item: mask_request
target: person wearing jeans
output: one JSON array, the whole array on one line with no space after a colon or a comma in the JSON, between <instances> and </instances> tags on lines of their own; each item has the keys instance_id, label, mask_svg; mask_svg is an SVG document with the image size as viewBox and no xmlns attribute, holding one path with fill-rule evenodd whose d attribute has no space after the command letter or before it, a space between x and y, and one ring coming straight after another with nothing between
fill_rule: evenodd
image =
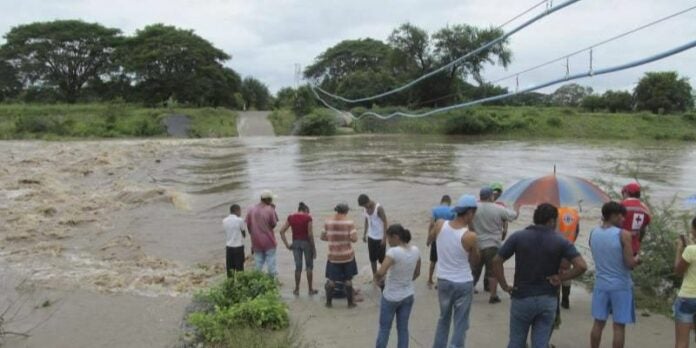
<instances>
[{"instance_id":1,"label":"person wearing jeans","mask_svg":"<svg viewBox=\"0 0 696 348\"><path fill-rule=\"evenodd\" d=\"M511 235L499 250L493 261L494 273L502 289L512 295L512 302L510 308L509 339L508 348L523 348L527 346L527 338L531 328L531 348L548 348L558 305L557 293L562 282L578 277L586 271L587 266L584 260L573 244L556 232L557 222L559 214L556 207L545 202L537 207L533 215L534 225ZM505 279L503 262L515 255L515 266L514 287L510 287ZM559 276L560 265L563 259L570 260L573 267Z\"/></svg>"},{"instance_id":2,"label":"person wearing jeans","mask_svg":"<svg viewBox=\"0 0 696 348\"><path fill-rule=\"evenodd\" d=\"M313 220L308 206L304 203L300 201L297 212L289 215L286 222L280 230L280 235L283 242L287 249L292 251L295 264L295 288L293 292L295 296L299 295L302 267L302 262L304 257L308 288L309 295L314 295L319 292L313 288L313 266L316 253L312 224ZM288 229L292 229L292 243L288 242L286 235Z\"/></svg>"},{"instance_id":3,"label":"person wearing jeans","mask_svg":"<svg viewBox=\"0 0 696 348\"><path fill-rule=\"evenodd\" d=\"M386 236L391 247L386 253L384 261L374 277L375 284L386 283L382 295L380 306L379 331L376 343L376 348L387 348L392 323L395 316L397 324L397 348L407 348L409 343L408 323L414 300L414 292L413 281L419 276L421 263L419 249L415 246L409 245L411 238L410 231L397 224L389 227L386 231Z\"/></svg>"},{"instance_id":4,"label":"person wearing jeans","mask_svg":"<svg viewBox=\"0 0 696 348\"><path fill-rule=\"evenodd\" d=\"M452 221L439 220L429 232L428 239L429 244L436 240L438 261L436 267L438 275L438 295L440 311L433 347L438 348L465 348L466 332L469 326L469 318L473 289L472 266L476 265L480 259L477 243L477 234L467 229L474 219L477 208L477 199L471 195L465 195L459 199L453 209L455 217ZM454 325L452 337L449 337L452 320Z\"/></svg>"},{"instance_id":5,"label":"person wearing jeans","mask_svg":"<svg viewBox=\"0 0 696 348\"><path fill-rule=\"evenodd\" d=\"M696 312L696 245L687 242L696 238L696 217L691 222L691 238L682 235L677 242L677 252L675 256L675 274L684 278L677 298L674 303L675 333L676 334L675 343L675 348L688 348L690 334Z\"/></svg>"},{"instance_id":6,"label":"person wearing jeans","mask_svg":"<svg viewBox=\"0 0 696 348\"><path fill-rule=\"evenodd\" d=\"M261 193L261 201L257 204L248 209L245 220L251 239L255 262L255 267L257 271L262 271L264 265L267 265L269 275L275 277L277 273L276 268L276 249L277 243L275 238L274 229L277 225L278 219L273 201L274 196L271 191L266 190Z\"/></svg>"}]
</instances>

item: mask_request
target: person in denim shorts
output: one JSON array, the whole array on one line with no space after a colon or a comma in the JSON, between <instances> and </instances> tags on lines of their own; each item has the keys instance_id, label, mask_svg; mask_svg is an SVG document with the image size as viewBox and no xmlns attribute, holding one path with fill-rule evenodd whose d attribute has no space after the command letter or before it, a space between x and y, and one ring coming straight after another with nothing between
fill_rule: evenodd
<instances>
[{"instance_id":1,"label":"person in denim shorts","mask_svg":"<svg viewBox=\"0 0 696 348\"><path fill-rule=\"evenodd\" d=\"M696 244L689 243L687 236L680 236L677 242L677 251L675 259L675 274L679 276L683 276L683 282L673 307L675 319L675 332L676 336L675 341L675 346L680 348L689 346L689 337L696 313L696 266L693 266L696 261ZM691 239L696 239L696 217L691 222Z\"/></svg>"},{"instance_id":2,"label":"person in denim shorts","mask_svg":"<svg viewBox=\"0 0 696 348\"><path fill-rule=\"evenodd\" d=\"M309 295L314 295L319 292L313 288L313 262L316 257L316 250L314 240L312 224L312 219L309 208L305 203L300 202L297 212L289 215L286 222L279 232L286 247L293 252L295 264L295 287L293 294L298 297L301 278L302 266L303 257L304 258L307 277ZM292 244L289 244L285 234L290 227L292 230Z\"/></svg>"}]
</instances>

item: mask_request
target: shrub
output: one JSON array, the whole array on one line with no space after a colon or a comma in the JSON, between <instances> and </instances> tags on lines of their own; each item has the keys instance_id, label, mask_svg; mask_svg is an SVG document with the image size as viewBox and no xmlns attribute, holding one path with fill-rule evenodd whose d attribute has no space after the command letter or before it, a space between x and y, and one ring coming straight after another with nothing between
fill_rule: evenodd
<instances>
[{"instance_id":1,"label":"shrub","mask_svg":"<svg viewBox=\"0 0 696 348\"><path fill-rule=\"evenodd\" d=\"M693 122L696 121L696 114L694 113L686 113L682 115L682 118L687 121Z\"/></svg>"},{"instance_id":2,"label":"shrub","mask_svg":"<svg viewBox=\"0 0 696 348\"><path fill-rule=\"evenodd\" d=\"M257 272L236 272L233 276L226 279L220 284L198 294L195 296L200 300L222 308L226 308L239 303L252 300L264 294L277 292L277 286L274 279L264 274Z\"/></svg>"},{"instance_id":3,"label":"shrub","mask_svg":"<svg viewBox=\"0 0 696 348\"><path fill-rule=\"evenodd\" d=\"M681 140L689 142L693 142L696 141L696 134L692 133L690 134L686 134L682 135Z\"/></svg>"},{"instance_id":4,"label":"shrub","mask_svg":"<svg viewBox=\"0 0 696 348\"><path fill-rule=\"evenodd\" d=\"M317 109L308 115L301 118L298 125L297 134L303 136L326 136L335 135L337 130L335 114L331 111L324 109Z\"/></svg>"},{"instance_id":5,"label":"shrub","mask_svg":"<svg viewBox=\"0 0 696 348\"><path fill-rule=\"evenodd\" d=\"M15 127L18 132L29 133L43 133L53 131L56 126L55 120L47 116L22 116L15 120Z\"/></svg>"},{"instance_id":6,"label":"shrub","mask_svg":"<svg viewBox=\"0 0 696 348\"><path fill-rule=\"evenodd\" d=\"M194 312L188 316L187 321L196 328L197 333L207 342L216 343L230 340L236 329L243 328L280 330L289 327L289 316L287 307L280 298L276 281L267 275L257 272L237 272L231 277L206 291L196 294L196 300L204 304L208 311Z\"/></svg>"},{"instance_id":7,"label":"shrub","mask_svg":"<svg viewBox=\"0 0 696 348\"><path fill-rule=\"evenodd\" d=\"M293 112L289 110L285 109L280 109L272 112L268 117L268 118L272 125L276 135L288 135L292 134L295 123L297 118Z\"/></svg>"},{"instance_id":8,"label":"shrub","mask_svg":"<svg viewBox=\"0 0 696 348\"><path fill-rule=\"evenodd\" d=\"M499 122L488 114L477 114L470 110L466 110L464 113L455 116L447 120L445 129L448 134L461 134L472 135L489 133L500 129L500 125Z\"/></svg>"},{"instance_id":9,"label":"shrub","mask_svg":"<svg viewBox=\"0 0 696 348\"><path fill-rule=\"evenodd\" d=\"M553 117L549 117L546 122L547 122L548 125L555 128L560 128L562 125L562 121L559 117L555 116L551 116Z\"/></svg>"},{"instance_id":10,"label":"shrub","mask_svg":"<svg viewBox=\"0 0 696 348\"><path fill-rule=\"evenodd\" d=\"M572 115L576 114L576 111L574 109L568 108L563 108L561 112L565 115Z\"/></svg>"}]
</instances>

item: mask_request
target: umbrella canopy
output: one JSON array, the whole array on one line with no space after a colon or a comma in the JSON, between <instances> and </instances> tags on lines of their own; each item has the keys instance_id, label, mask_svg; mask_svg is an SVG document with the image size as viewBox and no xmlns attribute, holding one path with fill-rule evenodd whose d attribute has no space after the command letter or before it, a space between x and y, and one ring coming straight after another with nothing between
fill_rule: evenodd
<instances>
[{"instance_id":1,"label":"umbrella canopy","mask_svg":"<svg viewBox=\"0 0 696 348\"><path fill-rule=\"evenodd\" d=\"M578 177L554 174L542 177L526 179L519 182L510 187L499 199L516 207L527 205L535 206L542 203L550 203L558 207L579 205L581 203L595 205L600 205L610 201L610 197L598 187L589 181Z\"/></svg>"}]
</instances>

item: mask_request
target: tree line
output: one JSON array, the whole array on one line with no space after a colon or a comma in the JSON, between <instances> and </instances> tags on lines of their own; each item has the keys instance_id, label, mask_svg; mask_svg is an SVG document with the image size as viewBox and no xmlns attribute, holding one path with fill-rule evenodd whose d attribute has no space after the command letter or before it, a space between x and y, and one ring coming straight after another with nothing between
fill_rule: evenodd
<instances>
[{"instance_id":1,"label":"tree line","mask_svg":"<svg viewBox=\"0 0 696 348\"><path fill-rule=\"evenodd\" d=\"M342 41L321 53L304 71L305 78L327 91L352 99L373 95L398 87L438 68L472 51L503 34L500 29L475 27L465 24L449 25L431 34L407 22L393 30L385 42L370 38ZM647 110L657 113L682 111L693 108L694 99L688 79L681 77L675 72L651 72L642 77L634 91L608 91L601 95L594 94L592 88L573 83L562 86L549 95L535 92L521 94L489 104L519 106L561 106L584 107L591 111L625 112L635 110ZM327 98L340 108L398 106L414 109L439 107L511 92L507 88L489 83L482 75L487 64L497 64L506 68L514 58L508 40L504 40L487 50L478 53L459 63L404 91L380 99L354 104L343 103ZM317 104L307 85L298 89L284 88L279 91L274 106L278 108L291 108L300 116L309 113Z\"/></svg>"},{"instance_id":2,"label":"tree line","mask_svg":"<svg viewBox=\"0 0 696 348\"><path fill-rule=\"evenodd\" d=\"M248 108L267 109L271 100L271 96L266 86L253 77L242 78L237 72L224 65L231 59L229 55L192 31L162 24L154 24L138 30L131 36L124 36L119 29L106 27L97 23L88 23L78 20L58 20L49 22L38 22L14 27L4 36L5 42L0 48L0 101L45 102L80 102L121 100L155 106L170 103L179 103L195 106L222 106L234 108Z\"/></svg>"}]
</instances>

